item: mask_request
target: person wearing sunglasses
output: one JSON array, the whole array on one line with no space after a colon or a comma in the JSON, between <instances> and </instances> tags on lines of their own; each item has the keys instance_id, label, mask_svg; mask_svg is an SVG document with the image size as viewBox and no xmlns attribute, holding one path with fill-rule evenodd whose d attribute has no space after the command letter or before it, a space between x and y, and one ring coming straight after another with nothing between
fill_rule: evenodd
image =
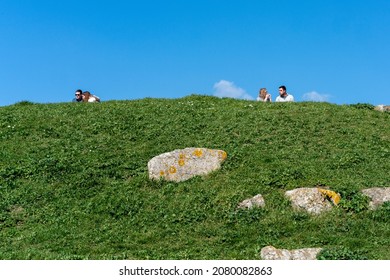
<instances>
[{"instance_id":1,"label":"person wearing sunglasses","mask_svg":"<svg viewBox=\"0 0 390 280\"><path fill-rule=\"evenodd\" d=\"M79 89L75 91L75 98L73 98L72 102L82 102L83 100L82 91L83 90Z\"/></svg>"}]
</instances>

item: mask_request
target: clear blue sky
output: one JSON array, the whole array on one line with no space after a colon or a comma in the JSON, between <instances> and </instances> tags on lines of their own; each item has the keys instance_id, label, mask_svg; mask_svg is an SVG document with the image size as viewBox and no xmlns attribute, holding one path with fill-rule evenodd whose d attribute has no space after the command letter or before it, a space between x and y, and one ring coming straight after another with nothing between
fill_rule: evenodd
<instances>
[{"instance_id":1,"label":"clear blue sky","mask_svg":"<svg viewBox=\"0 0 390 280\"><path fill-rule=\"evenodd\" d=\"M145 97L166 98L179 98L193 93L255 99L260 87L266 87L275 99L277 95L278 86L284 84L297 101L320 100L338 104L368 103L373 104L390 104L389 74L390 70L390 0L349 1L337 0L320 0L316 1L300 0L256 0L136 1L92 1L0 0L0 107L24 100L41 103L68 102L73 98L75 89L89 90L104 100L140 99Z\"/></svg>"}]
</instances>

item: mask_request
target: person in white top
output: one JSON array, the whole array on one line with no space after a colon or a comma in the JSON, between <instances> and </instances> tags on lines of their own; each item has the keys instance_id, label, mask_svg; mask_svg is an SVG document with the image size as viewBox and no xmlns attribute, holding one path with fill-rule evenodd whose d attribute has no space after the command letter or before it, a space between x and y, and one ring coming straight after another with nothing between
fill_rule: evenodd
<instances>
[{"instance_id":1,"label":"person in white top","mask_svg":"<svg viewBox=\"0 0 390 280\"><path fill-rule=\"evenodd\" d=\"M84 91L86 92L83 92L83 102L100 102L100 98L99 97L92 94L88 91Z\"/></svg>"},{"instance_id":2,"label":"person in white top","mask_svg":"<svg viewBox=\"0 0 390 280\"><path fill-rule=\"evenodd\" d=\"M286 87L283 85L279 87L279 95L276 99L276 102L294 102L294 97L286 92Z\"/></svg>"},{"instance_id":3,"label":"person in white top","mask_svg":"<svg viewBox=\"0 0 390 280\"><path fill-rule=\"evenodd\" d=\"M271 94L269 94L266 88L261 88L259 91L259 95L256 100L259 101L268 102L272 102L271 98Z\"/></svg>"},{"instance_id":4,"label":"person in white top","mask_svg":"<svg viewBox=\"0 0 390 280\"><path fill-rule=\"evenodd\" d=\"M271 97L271 96L268 92L266 88L262 88L259 90L259 94L257 98L257 101L268 102L272 102Z\"/></svg>"}]
</instances>

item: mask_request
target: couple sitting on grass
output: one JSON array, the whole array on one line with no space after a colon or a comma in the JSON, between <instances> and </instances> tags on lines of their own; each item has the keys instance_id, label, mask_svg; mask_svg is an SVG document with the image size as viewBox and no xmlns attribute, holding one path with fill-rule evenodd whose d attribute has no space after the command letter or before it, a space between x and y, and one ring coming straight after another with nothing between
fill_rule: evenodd
<instances>
[{"instance_id":1,"label":"couple sitting on grass","mask_svg":"<svg viewBox=\"0 0 390 280\"><path fill-rule=\"evenodd\" d=\"M75 98L71 101L74 102L100 102L100 98L92 94L88 91L82 92L81 88L75 91Z\"/></svg>"},{"instance_id":2,"label":"couple sitting on grass","mask_svg":"<svg viewBox=\"0 0 390 280\"><path fill-rule=\"evenodd\" d=\"M294 102L294 97L286 92L286 87L282 85L282 86L279 87L279 95L276 99L275 101L278 102ZM259 96L257 97L257 101L270 102L272 102L271 97L266 88L261 88L259 92Z\"/></svg>"}]
</instances>

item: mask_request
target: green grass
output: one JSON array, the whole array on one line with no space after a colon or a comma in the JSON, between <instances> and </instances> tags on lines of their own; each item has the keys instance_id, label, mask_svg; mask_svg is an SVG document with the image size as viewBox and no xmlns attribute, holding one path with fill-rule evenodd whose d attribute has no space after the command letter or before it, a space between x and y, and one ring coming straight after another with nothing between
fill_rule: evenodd
<instances>
[{"instance_id":1,"label":"green grass","mask_svg":"<svg viewBox=\"0 0 390 280\"><path fill-rule=\"evenodd\" d=\"M325 249L321 255L321 259L390 259L390 208L388 202L375 212L367 210L367 200L359 194L361 189L371 187L389 187L390 153L390 114L375 111L368 105L343 106L325 103L266 103L194 95L179 99L146 99L131 101L111 101L98 104L36 104L26 101L0 108L0 259L258 259L262 246L272 245L278 248L293 249L305 247L321 247ZM155 155L186 147L202 147L226 150L228 157L221 169L205 177L196 177L185 182L149 181L147 163ZM299 187L312 187L324 184L343 195L340 206L327 213L315 217L293 210L284 196L284 191ZM259 193L265 197L266 208L246 211L237 209L238 203Z\"/></svg>"}]
</instances>

